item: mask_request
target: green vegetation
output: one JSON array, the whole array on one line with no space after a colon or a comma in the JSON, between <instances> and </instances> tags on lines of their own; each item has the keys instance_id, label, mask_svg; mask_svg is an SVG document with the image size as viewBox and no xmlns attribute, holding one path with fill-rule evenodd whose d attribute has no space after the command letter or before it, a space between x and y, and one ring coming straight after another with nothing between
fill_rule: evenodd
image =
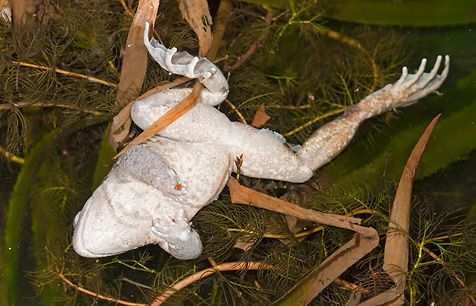
<instances>
[{"instance_id":1,"label":"green vegetation","mask_svg":"<svg viewBox=\"0 0 476 306\"><path fill-rule=\"evenodd\" d=\"M109 121L119 110L115 103L125 42L132 19L120 1L95 0L73 1L54 0L46 15L39 14L32 27L15 28L3 22L0 29L0 147L26 160L23 165L14 164L10 158L0 155L1 204L0 241L0 305L23 305L34 298L42 305L108 303L75 290L64 278L80 287L111 298L140 303L149 303L173 284L215 263L242 261L262 262L273 265L273 270L221 272L185 287L167 300L168 304L231 305L264 305L276 301L321 262L352 237L349 231L302 222L291 228L282 215L251 207L231 204L226 188L219 199L199 212L193 221L204 243L204 253L195 261L178 261L156 246L149 246L120 255L95 260L80 258L70 246L73 218L110 169L115 153L108 143ZM432 62L438 53L452 55L450 77L439 95L433 95L410 107L372 119L364 124L349 147L305 185L239 177L242 184L273 196L285 196L288 200L316 210L349 215L356 211L365 226L373 227L384 237L387 228L389 208L394 197L394 188L412 147L431 118L442 113L422 160L416 179L424 179L425 190L419 189L412 212L408 288L421 304L452 298L454 292L468 296L454 276L473 278L476 267L475 226L466 217L471 208L474 217L474 190L468 189L465 197L447 197L447 202L435 204L429 195L433 186L459 162L474 165L476 128L476 31L469 31L476 20L473 1L335 1L331 3L312 1L236 1L217 58L217 65L229 74L230 104L223 103L219 108L232 119L251 121L258 108L263 104L271 118L263 127L279 131L292 143L300 143L315 130L367 95L398 78L404 64L412 71L423 56ZM161 4L155 30L165 44L196 54L199 47L194 32L182 18L176 0L163 0ZM368 289L362 300L389 288L391 282L381 275L382 247L378 248L341 276L342 280ZM341 284L331 284L312 304L345 304L351 292ZM142 92L173 78L150 61ZM135 12L138 1L123 1L131 12ZM221 1L210 1L212 16ZM442 261L423 251L423 245ZM243 58L254 44L256 49ZM139 129L133 126L132 133L138 135ZM92 80L71 73L97 78Z\"/></svg>"}]
</instances>

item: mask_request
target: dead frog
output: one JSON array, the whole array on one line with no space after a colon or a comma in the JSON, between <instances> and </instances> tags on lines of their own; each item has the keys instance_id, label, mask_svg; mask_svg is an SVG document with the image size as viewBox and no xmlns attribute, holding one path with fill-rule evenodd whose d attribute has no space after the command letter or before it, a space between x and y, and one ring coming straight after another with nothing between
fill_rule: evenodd
<instances>
[{"instance_id":1,"label":"dead frog","mask_svg":"<svg viewBox=\"0 0 476 306\"><path fill-rule=\"evenodd\" d=\"M201 255L202 245L199 235L192 229L190 221L199 210L216 199L224 187L231 173L237 170L233 160L242 155L241 175L299 183L310 179L315 170L327 163L342 151L350 141L359 125L366 119L396 108L410 105L439 88L447 76L449 68L449 57L445 56L443 73L437 74L443 58L439 55L431 72L425 73L426 58L422 62L416 74L409 74L405 66L399 80L371 94L353 106L340 117L326 124L312 134L302 146L292 150L280 134L266 129L257 129L239 122L232 122L214 107L224 101L228 93L228 83L220 70L206 58L193 57L186 52L177 52L176 48L168 49L154 39L148 40L148 23L144 32L144 42L152 58L170 73L198 79L204 86L198 104L191 110L160 133L143 144L135 146L122 156L76 217L74 221L73 247L78 254L85 257L103 257L122 253L149 244L157 244L177 259L192 259ZM134 102L131 113L133 121L143 130L191 93L191 87L167 90Z\"/></svg>"}]
</instances>

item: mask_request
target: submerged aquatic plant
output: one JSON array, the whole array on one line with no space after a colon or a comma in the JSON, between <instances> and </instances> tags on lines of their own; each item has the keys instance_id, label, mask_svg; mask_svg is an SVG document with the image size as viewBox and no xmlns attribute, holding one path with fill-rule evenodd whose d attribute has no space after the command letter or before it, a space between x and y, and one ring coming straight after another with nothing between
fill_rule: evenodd
<instances>
[{"instance_id":1,"label":"submerged aquatic plant","mask_svg":"<svg viewBox=\"0 0 476 306\"><path fill-rule=\"evenodd\" d=\"M239 266L239 272L216 272L211 276L190 284L168 298L167 302L215 305L267 304L276 300L351 237L350 232L305 222L290 227L291 222L281 215L250 207L233 205L226 194L199 212L193 221L205 243L202 256L195 261L178 261L152 245L117 256L95 260L81 258L74 253L70 245L73 217L107 171L92 158L105 147L105 122L120 110L115 101L123 50L137 1L50 1L50 19L34 28L1 26L0 79L0 130L4 152L26 158L21 170L10 164L8 169L2 165L2 175L18 174L15 186L2 187L2 192L11 192L2 243L2 264L8 271L6 282L9 303L21 303L20 288L29 288L30 281L37 288L43 304L82 303L102 299L118 303L147 303L168 292L168 288L204 269L230 262L262 263L262 269L251 270ZM231 92L227 103L219 107L231 118L249 122L262 104L272 119L264 125L281 133L294 142L303 141L319 126L394 78L406 56L404 39L392 30L332 22L316 13L325 9L315 1L292 1L289 10L276 10L243 3L235 3L217 59L229 77ZM464 222L462 217L432 212L431 203L422 202L413 210L408 281L409 298L414 302L426 302L441 298L451 289L462 290L463 274L474 270L474 226ZM282 196L316 210L364 217L364 225L375 227L382 236L386 231L393 187L381 190L371 183L363 187L356 178L339 186L318 177L307 184L297 185L241 177L243 184L272 195ZM367 297L386 290L392 283L379 272L382 264L382 248L378 248L313 300L314 304L345 304L351 291L359 288ZM196 54L198 44L192 29L182 20L176 1L161 1L156 30L165 43ZM390 116L383 116L365 125L364 130L377 138L358 136L357 143L377 148L379 130L393 121ZM172 78L152 62L148 67L142 93ZM28 237L32 237L30 245L20 244ZM32 273L26 279L22 273L25 269ZM6 159L15 162L11 155L2 154ZM352 162L358 164L360 157L354 156ZM21 263L25 259L32 264L26 266ZM381 180L369 175L368 180Z\"/></svg>"}]
</instances>

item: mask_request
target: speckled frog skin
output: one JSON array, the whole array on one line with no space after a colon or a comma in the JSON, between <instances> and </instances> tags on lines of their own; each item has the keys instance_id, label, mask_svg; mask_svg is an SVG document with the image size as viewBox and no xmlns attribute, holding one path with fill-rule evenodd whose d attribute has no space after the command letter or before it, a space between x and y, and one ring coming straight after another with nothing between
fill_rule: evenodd
<instances>
[{"instance_id":1,"label":"speckled frog skin","mask_svg":"<svg viewBox=\"0 0 476 306\"><path fill-rule=\"evenodd\" d=\"M443 58L439 55L431 72L425 73L426 59L423 59L415 74L409 74L405 66L399 80L375 92L356 104L340 117L318 129L302 146L292 150L281 135L266 129L259 129L237 122L232 122L214 107L222 102L228 94L228 84L221 71L209 59L194 57L185 52L179 52L174 48L168 49L153 39L148 40L148 24L144 32L144 42L152 58L171 73L198 79L205 86L195 107L160 133L145 143L132 148L118 160L111 171L74 219L73 247L78 254L85 257L103 257L122 253L149 244L157 244L177 259L192 259L201 255L202 247L199 235L192 229L190 220L203 207L216 199L224 187L231 173L237 170L234 161L236 157L242 156L241 174L253 177L280 180L299 183L308 180L315 170L328 162L342 151L350 141L361 122L369 118L395 108L409 105L440 87L448 73L450 57L446 56L442 73L437 74ZM190 88L168 90L134 102L131 113L133 121L141 128L145 129L192 92Z\"/></svg>"}]
</instances>

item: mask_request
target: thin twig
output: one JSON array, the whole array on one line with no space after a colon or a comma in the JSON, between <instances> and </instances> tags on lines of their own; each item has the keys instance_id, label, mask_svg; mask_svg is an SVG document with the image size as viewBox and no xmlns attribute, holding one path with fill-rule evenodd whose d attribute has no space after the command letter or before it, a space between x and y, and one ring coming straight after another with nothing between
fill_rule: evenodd
<instances>
[{"instance_id":1,"label":"thin twig","mask_svg":"<svg viewBox=\"0 0 476 306\"><path fill-rule=\"evenodd\" d=\"M125 11L127 15L131 17L132 18L134 18L134 13L130 10L125 1L126 0L119 0Z\"/></svg>"},{"instance_id":2,"label":"thin twig","mask_svg":"<svg viewBox=\"0 0 476 306\"><path fill-rule=\"evenodd\" d=\"M154 289L150 286L148 286L144 284L137 282L125 277L122 277L121 280L128 283L136 286L139 287L151 290L153 290Z\"/></svg>"},{"instance_id":3,"label":"thin twig","mask_svg":"<svg viewBox=\"0 0 476 306\"><path fill-rule=\"evenodd\" d=\"M235 63L230 66L226 66L224 69L225 73L230 72L238 68L243 64L250 59L253 54L262 46L262 37L260 37L260 38L254 41L253 42L250 46L246 52L239 56Z\"/></svg>"},{"instance_id":4,"label":"thin twig","mask_svg":"<svg viewBox=\"0 0 476 306\"><path fill-rule=\"evenodd\" d=\"M54 71L54 72L68 76L85 79L90 81L116 88L117 84L110 82L94 77L82 74L72 72L57 68L50 67L33 64L19 61L13 61L14 64L25 67L44 70L47 71Z\"/></svg>"},{"instance_id":5,"label":"thin twig","mask_svg":"<svg viewBox=\"0 0 476 306\"><path fill-rule=\"evenodd\" d=\"M450 234L433 238L425 240L425 244L427 244L435 241L448 239L451 238L458 237L463 235L463 233L457 233L453 234Z\"/></svg>"},{"instance_id":6,"label":"thin twig","mask_svg":"<svg viewBox=\"0 0 476 306\"><path fill-rule=\"evenodd\" d=\"M19 157L8 151L2 147L0 145L0 154L2 155L7 159L18 164L23 165L25 162L24 158Z\"/></svg>"},{"instance_id":7,"label":"thin twig","mask_svg":"<svg viewBox=\"0 0 476 306\"><path fill-rule=\"evenodd\" d=\"M306 237L314 233L324 230L325 228L324 226L320 225L305 231L302 231L297 233L293 233L292 236L297 239ZM346 216L352 216L364 214L376 214L376 210L366 209L361 209L350 212ZM289 238L289 235L281 234L265 233L261 236L264 238L277 239L285 239ZM251 230L231 228L227 230L230 232L240 232L252 235L260 235L256 232Z\"/></svg>"},{"instance_id":8,"label":"thin twig","mask_svg":"<svg viewBox=\"0 0 476 306\"><path fill-rule=\"evenodd\" d=\"M464 289L469 290L464 281L452 268L448 266L448 264L437 255L433 252L427 248L422 243L421 248L422 250L434 259L444 267L455 279L458 283L460 287ZM476 306L476 298L470 294L468 295L474 306L475 304Z\"/></svg>"},{"instance_id":9,"label":"thin twig","mask_svg":"<svg viewBox=\"0 0 476 306\"><path fill-rule=\"evenodd\" d=\"M290 105L272 105L266 106L268 110L269 109L280 109L295 110L299 110L311 108L312 105L310 104L307 104L303 105L296 105L298 106Z\"/></svg>"},{"instance_id":10,"label":"thin twig","mask_svg":"<svg viewBox=\"0 0 476 306\"><path fill-rule=\"evenodd\" d=\"M236 112L239 118L244 124L248 124L246 119L243 115L238 109L230 100L226 99L225 98L225 103L234 111Z\"/></svg>"},{"instance_id":11,"label":"thin twig","mask_svg":"<svg viewBox=\"0 0 476 306\"><path fill-rule=\"evenodd\" d=\"M340 287L346 289L350 291L355 291L357 290L361 292L361 293L365 293L369 292L369 289L360 286L346 281L339 278L338 277L335 281L334 279L334 284L335 284Z\"/></svg>"},{"instance_id":12,"label":"thin twig","mask_svg":"<svg viewBox=\"0 0 476 306\"><path fill-rule=\"evenodd\" d=\"M361 43L355 39L352 38L330 29L321 27L314 27L312 28L322 35L326 35L329 38L333 39L357 49L363 53L367 58L371 65L373 78L373 82L371 87L370 92L374 91L377 84L380 73L379 74L379 69L374 59L365 47L363 47Z\"/></svg>"},{"instance_id":13,"label":"thin twig","mask_svg":"<svg viewBox=\"0 0 476 306\"><path fill-rule=\"evenodd\" d=\"M282 135L285 137L288 137L295 134L300 131L309 126L321 120L334 115L342 113L346 110L345 108L341 108L318 116L300 126Z\"/></svg>"},{"instance_id":14,"label":"thin twig","mask_svg":"<svg viewBox=\"0 0 476 306\"><path fill-rule=\"evenodd\" d=\"M33 107L41 107L48 108L53 107L66 109L73 110L81 111L81 112L97 116L101 116L105 115L105 113L95 110L83 108L79 106L73 104L63 103L39 102L35 102L31 103L31 102L22 101L20 102L0 104L0 111L5 110L9 110L14 108Z\"/></svg>"},{"instance_id":15,"label":"thin twig","mask_svg":"<svg viewBox=\"0 0 476 306\"><path fill-rule=\"evenodd\" d=\"M238 68L250 59L257 50L262 47L264 42L267 38L269 34L271 24L272 24L275 19L273 10L268 10L266 16L259 16L267 25L267 26L262 33L259 38L255 39L244 53L238 57L234 64L230 66L225 66L224 71L227 73L232 71Z\"/></svg>"},{"instance_id":16,"label":"thin twig","mask_svg":"<svg viewBox=\"0 0 476 306\"><path fill-rule=\"evenodd\" d=\"M198 272L174 284L161 295L153 300L150 306L159 306L174 294L180 290L186 287L195 282L212 275L218 272L231 271L254 270L270 270L274 268L271 265L259 262L230 262L217 265L214 267L208 268Z\"/></svg>"},{"instance_id":17,"label":"thin twig","mask_svg":"<svg viewBox=\"0 0 476 306\"><path fill-rule=\"evenodd\" d=\"M197 82L194 86L191 93L184 99L179 103L173 107L165 114L154 122L146 129L123 148L114 158L115 159L127 152L131 148L136 145L143 143L151 137L159 133L164 129L186 113L195 106L198 101L198 97L203 87L202 84Z\"/></svg>"},{"instance_id":18,"label":"thin twig","mask_svg":"<svg viewBox=\"0 0 476 306\"><path fill-rule=\"evenodd\" d=\"M207 257L207 259L211 265L211 266L215 268L215 266L216 268L218 264L216 262L212 257Z\"/></svg>"},{"instance_id":19,"label":"thin twig","mask_svg":"<svg viewBox=\"0 0 476 306\"><path fill-rule=\"evenodd\" d=\"M58 273L58 275L62 280L65 283L71 287L75 290L86 294L96 298L110 302L116 303L121 305L138 306L145 306L148 304L136 303L130 302L110 297L106 296L100 294L86 289L79 286L79 285L75 284L72 282L61 273Z\"/></svg>"}]
</instances>

